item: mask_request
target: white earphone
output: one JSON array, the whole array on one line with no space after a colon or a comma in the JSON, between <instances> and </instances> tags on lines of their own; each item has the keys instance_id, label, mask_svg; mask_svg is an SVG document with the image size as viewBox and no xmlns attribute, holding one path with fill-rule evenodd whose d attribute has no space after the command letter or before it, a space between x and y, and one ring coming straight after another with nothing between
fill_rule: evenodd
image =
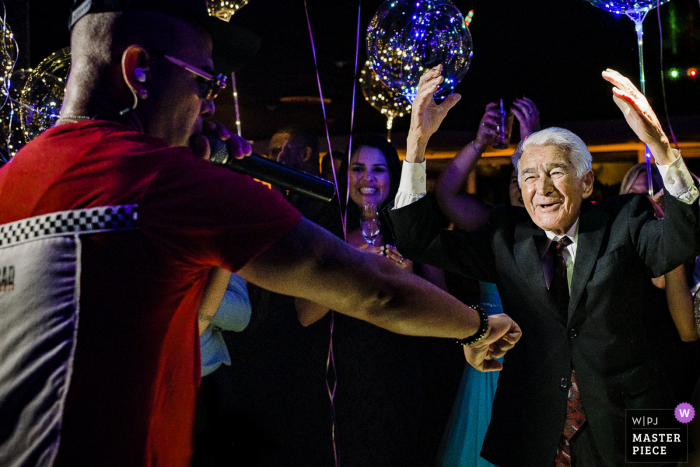
<instances>
[{"instance_id":1,"label":"white earphone","mask_svg":"<svg viewBox=\"0 0 700 467\"><path fill-rule=\"evenodd\" d=\"M146 81L146 76L144 72L148 70L148 68L143 69L145 68L136 67L135 69L134 67L134 79L139 82L142 83Z\"/></svg>"}]
</instances>

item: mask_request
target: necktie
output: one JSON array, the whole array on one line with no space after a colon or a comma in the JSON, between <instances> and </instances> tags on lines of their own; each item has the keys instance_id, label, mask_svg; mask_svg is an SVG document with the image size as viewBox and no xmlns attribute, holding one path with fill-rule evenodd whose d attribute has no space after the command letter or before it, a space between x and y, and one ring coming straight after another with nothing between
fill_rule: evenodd
<instances>
[{"instance_id":1,"label":"necktie","mask_svg":"<svg viewBox=\"0 0 700 467\"><path fill-rule=\"evenodd\" d=\"M571 379L568 390L565 421L555 459L555 467L571 467L571 447L570 440L587 419L585 414L574 369L572 370ZM566 263L563 253L564 249L573 242L569 237L563 237L557 242L552 242L550 248L553 264L550 291L553 295L559 311L568 319L569 292L568 285Z\"/></svg>"},{"instance_id":2,"label":"necktie","mask_svg":"<svg viewBox=\"0 0 700 467\"><path fill-rule=\"evenodd\" d=\"M567 321L568 317L569 293L566 263L564 256L564 249L572 243L571 238L564 236L559 241L550 243L549 252L552 259L552 275L550 283L550 293L552 294L557 305L557 308Z\"/></svg>"},{"instance_id":3,"label":"necktie","mask_svg":"<svg viewBox=\"0 0 700 467\"><path fill-rule=\"evenodd\" d=\"M573 369L568 393L566 411L565 421L558 448L555 458L555 467L571 467L571 447L570 440L586 420L586 417L579 390L575 372Z\"/></svg>"}]
</instances>

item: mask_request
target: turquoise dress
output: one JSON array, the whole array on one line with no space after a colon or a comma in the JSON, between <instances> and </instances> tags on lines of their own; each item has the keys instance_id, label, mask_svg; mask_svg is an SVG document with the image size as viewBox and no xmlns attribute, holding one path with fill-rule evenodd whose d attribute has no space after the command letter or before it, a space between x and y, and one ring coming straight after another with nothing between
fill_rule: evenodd
<instances>
[{"instance_id":1,"label":"turquoise dress","mask_svg":"<svg viewBox=\"0 0 700 467\"><path fill-rule=\"evenodd\" d=\"M438 451L437 465L443 467L489 467L494 466L479 455L490 420L493 401L496 389L499 372L479 372L467 363L447 426ZM495 284L480 282L481 305L489 315L503 312L501 301Z\"/></svg>"}]
</instances>

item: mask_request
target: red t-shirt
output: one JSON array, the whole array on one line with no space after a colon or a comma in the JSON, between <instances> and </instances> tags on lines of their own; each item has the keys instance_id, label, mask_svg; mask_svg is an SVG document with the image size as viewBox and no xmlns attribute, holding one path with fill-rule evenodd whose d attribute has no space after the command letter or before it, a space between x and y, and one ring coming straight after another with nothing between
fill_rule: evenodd
<instances>
[{"instance_id":1,"label":"red t-shirt","mask_svg":"<svg viewBox=\"0 0 700 467\"><path fill-rule=\"evenodd\" d=\"M111 122L91 121L54 127L23 148L10 163L0 170L0 225L33 216L65 210L112 205L138 204L139 230L88 235L82 238L80 318L72 377L65 405L57 465L135 466L139 465L190 466L196 398L200 377L199 345L196 314L208 271L214 265L236 271L295 227L302 216L277 193L247 177L194 158L190 149L171 147L162 140Z\"/></svg>"}]
</instances>

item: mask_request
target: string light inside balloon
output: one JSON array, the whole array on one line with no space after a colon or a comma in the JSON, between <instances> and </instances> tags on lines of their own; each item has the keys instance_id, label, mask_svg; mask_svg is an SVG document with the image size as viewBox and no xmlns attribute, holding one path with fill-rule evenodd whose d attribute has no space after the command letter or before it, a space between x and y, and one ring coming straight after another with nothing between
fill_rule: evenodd
<instances>
[{"instance_id":1,"label":"string light inside balloon","mask_svg":"<svg viewBox=\"0 0 700 467\"><path fill-rule=\"evenodd\" d=\"M0 126L3 135L2 142L2 157L6 162L18 152L27 142L22 129L20 117L20 95L26 81L31 74L32 70L19 69L13 72L4 83L8 84L8 88L3 90L6 99L6 103L0 110Z\"/></svg>"},{"instance_id":2,"label":"string light inside balloon","mask_svg":"<svg viewBox=\"0 0 700 467\"><path fill-rule=\"evenodd\" d=\"M222 20L228 22L237 11L248 3L248 0L207 0L207 6L209 14Z\"/></svg>"},{"instance_id":3,"label":"string light inside balloon","mask_svg":"<svg viewBox=\"0 0 700 467\"><path fill-rule=\"evenodd\" d=\"M450 0L390 0L382 4L370 23L367 32L367 50L371 68L385 85L405 96L412 102L415 97L420 77L431 68L439 64L443 65L444 82L438 87L435 97L443 98L451 93L467 72L473 53L471 36L466 22L463 16Z\"/></svg>"},{"instance_id":4,"label":"string light inside balloon","mask_svg":"<svg viewBox=\"0 0 700 467\"><path fill-rule=\"evenodd\" d=\"M387 119L387 138L390 142L390 134L393 124L393 118L400 117L410 114L411 106L407 99L399 93L384 85L371 68L368 60L360 73L359 81L364 97L370 105L381 112Z\"/></svg>"},{"instance_id":5,"label":"string light inside balloon","mask_svg":"<svg viewBox=\"0 0 700 467\"><path fill-rule=\"evenodd\" d=\"M10 137L14 128L19 128L19 124L18 115L15 115L12 100L11 91L13 84L13 71L17 62L18 54L18 46L10 27L5 21L6 12L4 11L3 15L0 19L0 25L2 32L2 57L0 65L0 78L3 82L1 87L3 97L0 106L0 128L3 132L0 150L0 161L8 161L14 153L10 141ZM13 119L16 121L13 129Z\"/></svg>"},{"instance_id":6,"label":"string light inside balloon","mask_svg":"<svg viewBox=\"0 0 700 467\"><path fill-rule=\"evenodd\" d=\"M622 14L647 12L657 6L657 0L586 0L595 7L617 14ZM664 4L670 0L658 0L658 4Z\"/></svg>"},{"instance_id":7,"label":"string light inside balloon","mask_svg":"<svg viewBox=\"0 0 700 467\"><path fill-rule=\"evenodd\" d=\"M33 70L20 94L20 114L23 131L27 142L31 140L55 124L59 116L65 93L66 80L70 70L71 60L70 48L67 47L50 55L46 58Z\"/></svg>"}]
</instances>

